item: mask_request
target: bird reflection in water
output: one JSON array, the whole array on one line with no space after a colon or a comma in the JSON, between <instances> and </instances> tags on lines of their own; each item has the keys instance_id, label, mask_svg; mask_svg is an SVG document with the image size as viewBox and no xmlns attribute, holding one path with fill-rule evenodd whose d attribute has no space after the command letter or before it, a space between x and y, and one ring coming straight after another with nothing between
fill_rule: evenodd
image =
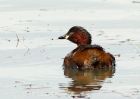
<instances>
[{"instance_id":1,"label":"bird reflection in water","mask_svg":"<svg viewBox=\"0 0 140 99\"><path fill-rule=\"evenodd\" d=\"M113 54L107 52L99 45L94 44L93 46L91 43L91 36L89 32L84 28L80 26L72 26L74 27L70 28L68 32L62 36L61 36L57 39L66 39L76 44L77 46L77 48L76 48L67 55L64 59L64 75L67 77L72 79L72 82L67 86L69 87L62 86L60 85L61 88L65 88L68 92L72 92L76 94L80 94L83 92L85 92L95 90L99 90L102 86L103 83L106 78L111 78L115 71L115 58L113 55Z\"/></svg>"},{"instance_id":2,"label":"bird reflection in water","mask_svg":"<svg viewBox=\"0 0 140 99\"><path fill-rule=\"evenodd\" d=\"M107 78L112 78L113 74L114 76L115 71L115 67L109 68L100 69L88 70L77 70L73 68L68 67L64 67L64 75L68 78L72 79L72 80L67 87L65 86L60 86L61 88L66 90L68 93L72 93L76 95L80 95L85 92L89 92L95 90L100 90L102 86L102 85L106 79ZM77 96L80 97L85 97L83 96Z\"/></svg>"}]
</instances>

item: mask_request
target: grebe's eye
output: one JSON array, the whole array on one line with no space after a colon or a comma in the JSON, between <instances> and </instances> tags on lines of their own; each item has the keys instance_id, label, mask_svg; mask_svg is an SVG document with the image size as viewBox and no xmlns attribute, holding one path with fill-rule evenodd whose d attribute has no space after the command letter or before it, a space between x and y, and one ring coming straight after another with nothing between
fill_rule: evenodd
<instances>
[{"instance_id":1,"label":"grebe's eye","mask_svg":"<svg viewBox=\"0 0 140 99\"><path fill-rule=\"evenodd\" d=\"M65 39L67 39L75 33L73 32L71 32L65 35Z\"/></svg>"},{"instance_id":2,"label":"grebe's eye","mask_svg":"<svg viewBox=\"0 0 140 99\"><path fill-rule=\"evenodd\" d=\"M70 32L69 35L70 36L74 34L74 32Z\"/></svg>"}]
</instances>

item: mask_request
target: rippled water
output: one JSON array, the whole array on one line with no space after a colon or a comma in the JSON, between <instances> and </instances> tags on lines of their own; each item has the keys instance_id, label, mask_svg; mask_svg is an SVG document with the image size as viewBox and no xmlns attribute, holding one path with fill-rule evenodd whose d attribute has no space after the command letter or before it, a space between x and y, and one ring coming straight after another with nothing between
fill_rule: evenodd
<instances>
[{"instance_id":1,"label":"rippled water","mask_svg":"<svg viewBox=\"0 0 140 99\"><path fill-rule=\"evenodd\" d=\"M140 4L131 0L86 0L63 0L59 1L53 0L23 0L17 0L13 1L7 0L0 0L0 70L0 96L4 99L59 99L57 98L64 99L80 98L89 99L107 99L105 98L114 99L140 99L140 75L139 71L140 57L140 19L139 21L140 13ZM57 38L61 35L66 33L70 27L75 25L79 25L84 27L91 33L92 37L92 43L101 45L109 52L115 55L116 61L116 65L115 69L111 70L81 71L75 71L63 68L63 58L72 50L77 46L72 43L65 40L58 40Z\"/></svg>"}]
</instances>

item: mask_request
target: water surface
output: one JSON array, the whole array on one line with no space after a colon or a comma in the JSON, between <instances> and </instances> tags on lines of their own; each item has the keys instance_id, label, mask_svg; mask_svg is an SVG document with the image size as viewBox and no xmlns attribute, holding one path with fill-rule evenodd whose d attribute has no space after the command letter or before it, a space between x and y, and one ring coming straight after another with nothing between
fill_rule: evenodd
<instances>
[{"instance_id":1,"label":"water surface","mask_svg":"<svg viewBox=\"0 0 140 99\"><path fill-rule=\"evenodd\" d=\"M39 0L41 1L33 0L16 0L12 1L8 0L0 0L0 70L0 96L4 99L46 99L46 98L51 99L69 99L78 98L91 99L95 98L100 99L106 98L113 99L140 99L140 75L139 71L140 57L140 18L140 3L135 3L131 0L113 0L115 1L109 0L66 0L57 1L55 0ZM66 33L70 27L75 25L79 25L85 27L91 34L93 36L92 41L93 44L98 44L102 46L109 52L115 55L116 59L116 66L114 70L90 71L76 71L68 70L63 68L63 58L72 50L77 46L68 41L64 40L58 40L57 38L61 35Z\"/></svg>"}]
</instances>

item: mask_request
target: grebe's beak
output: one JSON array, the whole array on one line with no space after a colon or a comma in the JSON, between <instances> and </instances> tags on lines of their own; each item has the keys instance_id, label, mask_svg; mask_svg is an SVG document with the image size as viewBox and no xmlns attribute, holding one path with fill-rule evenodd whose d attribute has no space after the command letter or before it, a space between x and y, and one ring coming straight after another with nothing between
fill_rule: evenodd
<instances>
[{"instance_id":1,"label":"grebe's beak","mask_svg":"<svg viewBox=\"0 0 140 99\"><path fill-rule=\"evenodd\" d=\"M60 37L57 38L59 39L65 39L65 37L64 36L60 36Z\"/></svg>"},{"instance_id":2,"label":"grebe's beak","mask_svg":"<svg viewBox=\"0 0 140 99\"><path fill-rule=\"evenodd\" d=\"M58 39L68 39L69 37L69 35L66 35L58 37Z\"/></svg>"}]
</instances>

